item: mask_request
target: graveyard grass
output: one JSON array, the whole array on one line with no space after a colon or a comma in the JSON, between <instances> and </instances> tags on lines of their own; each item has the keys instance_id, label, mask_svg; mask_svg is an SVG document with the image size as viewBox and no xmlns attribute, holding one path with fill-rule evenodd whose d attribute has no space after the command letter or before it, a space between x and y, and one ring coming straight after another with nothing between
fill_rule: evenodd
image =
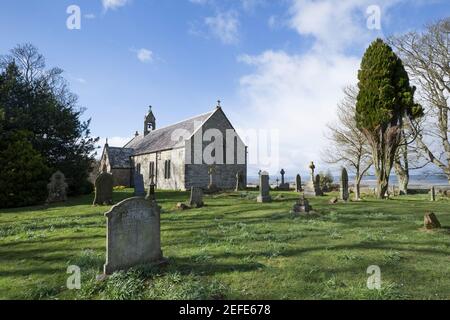
<instances>
[{"instance_id":1,"label":"graveyard grass","mask_svg":"<svg viewBox=\"0 0 450 320\"><path fill-rule=\"evenodd\" d=\"M188 200L188 192L157 192L158 203L163 207L161 223L162 249L170 264L163 267L142 267L126 272L120 272L101 282L95 280L104 264L106 221L103 215L110 207L91 207L93 196L70 199L66 204L43 207L34 207L10 210L0 210L0 298L31 299L404 299L450 299L449 267L450 263L450 200L444 199L431 203L427 195L411 195L382 201L367 197L364 201L333 205L328 204L329 199L337 194L311 199L312 207L322 216L313 218L294 217L289 213L297 196L294 192L272 193L273 203L256 204L256 192L228 193L205 197L205 207L186 211L175 211L175 203ZM81 290L68 290L66 285L68 265L77 265L82 269ZM368 290L366 283L369 276L366 272L369 265L377 265L381 268L382 286L381 290ZM422 230L424 214L427 210L435 212L444 228L439 231L426 231ZM131 189L114 192L115 203L131 196Z\"/></svg>"}]
</instances>

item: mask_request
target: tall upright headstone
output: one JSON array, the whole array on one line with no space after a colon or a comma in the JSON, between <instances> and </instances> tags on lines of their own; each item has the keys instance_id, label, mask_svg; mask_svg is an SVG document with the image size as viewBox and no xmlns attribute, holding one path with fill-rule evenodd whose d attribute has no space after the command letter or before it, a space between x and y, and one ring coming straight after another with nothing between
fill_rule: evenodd
<instances>
[{"instance_id":1,"label":"tall upright headstone","mask_svg":"<svg viewBox=\"0 0 450 320\"><path fill-rule=\"evenodd\" d=\"M436 202L436 193L435 188L436 187L432 186L430 192L430 198L431 198L430 200L434 202L435 200Z\"/></svg>"},{"instance_id":2,"label":"tall upright headstone","mask_svg":"<svg viewBox=\"0 0 450 320\"><path fill-rule=\"evenodd\" d=\"M209 180L210 180L209 183L207 190L208 193L215 193L219 191L219 189L216 184L215 179L215 175L217 171L217 170L215 166L211 166L208 168Z\"/></svg>"},{"instance_id":3,"label":"tall upright headstone","mask_svg":"<svg viewBox=\"0 0 450 320\"><path fill-rule=\"evenodd\" d=\"M300 192L302 191L301 182L301 178L300 174L297 174L296 179L296 192Z\"/></svg>"},{"instance_id":4,"label":"tall upright headstone","mask_svg":"<svg viewBox=\"0 0 450 320\"><path fill-rule=\"evenodd\" d=\"M135 266L159 263L163 261L160 238L160 212L161 208L157 205L156 200L150 201L140 197L133 197L125 200L112 207L105 215L107 219L106 262L104 266L104 273L108 275L120 270L126 270Z\"/></svg>"},{"instance_id":5,"label":"tall upright headstone","mask_svg":"<svg viewBox=\"0 0 450 320\"><path fill-rule=\"evenodd\" d=\"M57 171L51 176L50 181L51 182L47 185L48 193L47 203L51 203L64 202L67 200L67 195L68 185L65 181L65 177L63 173L61 171Z\"/></svg>"},{"instance_id":6,"label":"tall upright headstone","mask_svg":"<svg viewBox=\"0 0 450 320\"><path fill-rule=\"evenodd\" d=\"M98 176L95 181L95 196L94 200L93 205L111 205L113 202L112 198L113 196L113 190L114 182L113 175L104 171L100 174Z\"/></svg>"},{"instance_id":7,"label":"tall upright headstone","mask_svg":"<svg viewBox=\"0 0 450 320\"><path fill-rule=\"evenodd\" d=\"M269 180L269 174L265 171L261 172L260 179L260 190L259 188L260 193L257 198L257 202L263 203L271 201Z\"/></svg>"},{"instance_id":8,"label":"tall upright headstone","mask_svg":"<svg viewBox=\"0 0 450 320\"><path fill-rule=\"evenodd\" d=\"M348 201L349 197L349 187L348 174L346 168L342 168L340 184L340 196L341 200L346 201Z\"/></svg>"},{"instance_id":9,"label":"tall upright headstone","mask_svg":"<svg viewBox=\"0 0 450 320\"><path fill-rule=\"evenodd\" d=\"M323 192L321 186L321 179L320 174L317 174L315 178L315 182L314 184L316 196L323 196Z\"/></svg>"},{"instance_id":10,"label":"tall upright headstone","mask_svg":"<svg viewBox=\"0 0 450 320\"><path fill-rule=\"evenodd\" d=\"M236 192L241 190L245 189L243 184L243 177L242 172L238 171L236 174L236 186L235 190Z\"/></svg>"},{"instance_id":11,"label":"tall upright headstone","mask_svg":"<svg viewBox=\"0 0 450 320\"><path fill-rule=\"evenodd\" d=\"M144 180L143 175L137 172L134 175L134 196L137 197L145 197L146 195L145 191Z\"/></svg>"}]
</instances>

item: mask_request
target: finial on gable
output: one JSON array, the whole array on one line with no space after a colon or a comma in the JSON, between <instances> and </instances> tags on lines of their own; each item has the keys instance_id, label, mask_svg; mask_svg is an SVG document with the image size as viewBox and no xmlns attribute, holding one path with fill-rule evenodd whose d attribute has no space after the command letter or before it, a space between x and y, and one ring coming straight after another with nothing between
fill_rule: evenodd
<instances>
[{"instance_id":1,"label":"finial on gable","mask_svg":"<svg viewBox=\"0 0 450 320\"><path fill-rule=\"evenodd\" d=\"M217 103L217 107L215 108L220 109L221 107L221 100L218 100Z\"/></svg>"},{"instance_id":2,"label":"finial on gable","mask_svg":"<svg viewBox=\"0 0 450 320\"><path fill-rule=\"evenodd\" d=\"M135 133L135 137L139 136L139 132L137 130Z\"/></svg>"},{"instance_id":3,"label":"finial on gable","mask_svg":"<svg viewBox=\"0 0 450 320\"><path fill-rule=\"evenodd\" d=\"M108 146L108 138L106 138L106 141L105 146Z\"/></svg>"}]
</instances>

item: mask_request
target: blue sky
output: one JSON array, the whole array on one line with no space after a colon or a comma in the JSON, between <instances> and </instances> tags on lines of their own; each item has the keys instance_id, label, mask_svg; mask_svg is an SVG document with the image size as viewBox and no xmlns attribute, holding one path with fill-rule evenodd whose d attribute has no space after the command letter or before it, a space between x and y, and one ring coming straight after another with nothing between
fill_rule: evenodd
<instances>
[{"instance_id":1,"label":"blue sky","mask_svg":"<svg viewBox=\"0 0 450 320\"><path fill-rule=\"evenodd\" d=\"M341 98L343 86L355 82L359 61L368 43L374 38L421 28L427 22L447 16L450 11L449 1L401 0L346 0L342 1L282 0L80 0L0 0L0 53L4 54L18 43L31 42L46 56L48 65L62 67L74 93L79 95L81 106L87 108L84 118L92 118L92 133L103 138L109 137L113 144L121 144L137 130L142 131L144 115L149 104L153 106L159 127L211 110L215 107L215 101L220 98L225 111L238 128L271 129L280 131L280 161L272 169L283 166L291 170L303 171L311 159L320 163L320 152L327 141L322 137L325 124L333 120L335 107ZM366 25L367 16L366 9L371 5L378 5L381 10L381 30L369 30ZM80 6L82 17L80 30L68 30L66 8L71 5Z\"/></svg>"}]
</instances>

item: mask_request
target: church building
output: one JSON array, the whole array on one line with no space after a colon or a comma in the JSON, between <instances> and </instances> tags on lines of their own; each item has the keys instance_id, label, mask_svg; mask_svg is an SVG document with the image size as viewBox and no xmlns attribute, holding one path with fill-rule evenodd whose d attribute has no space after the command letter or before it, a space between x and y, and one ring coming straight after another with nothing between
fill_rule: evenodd
<instances>
[{"instance_id":1,"label":"church building","mask_svg":"<svg viewBox=\"0 0 450 320\"><path fill-rule=\"evenodd\" d=\"M220 101L214 110L162 128L156 128L156 120L151 107L145 118L143 134L136 132L135 137L122 147L110 147L107 141L104 147L101 159L100 167L113 175L115 186L134 187L134 174L142 174L146 186L150 184L152 178L158 189L169 190L188 190L192 187L198 187L207 188L211 181L220 189L227 190L236 188L238 173L241 178L242 186L247 184L247 148L236 132L220 105Z\"/></svg>"}]
</instances>

